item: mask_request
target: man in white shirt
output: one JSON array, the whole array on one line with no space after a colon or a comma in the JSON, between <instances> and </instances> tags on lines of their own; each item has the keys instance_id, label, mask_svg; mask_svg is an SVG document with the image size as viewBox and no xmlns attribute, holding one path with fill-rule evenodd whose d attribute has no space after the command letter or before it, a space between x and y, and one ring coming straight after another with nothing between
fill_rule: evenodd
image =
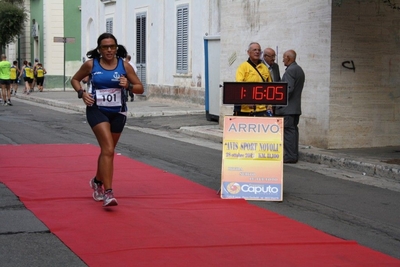
<instances>
[{"instance_id":1,"label":"man in white shirt","mask_svg":"<svg viewBox=\"0 0 400 267\"><path fill-rule=\"evenodd\" d=\"M131 61L131 56L128 54L125 59L125 61L127 61L133 68L136 74L137 74L137 68ZM131 84L128 89L127 87L127 94L128 92L131 99L130 101L133 102L134 100L134 95L132 91L131 90ZM126 100L128 101L128 95Z\"/></svg>"},{"instance_id":2,"label":"man in white shirt","mask_svg":"<svg viewBox=\"0 0 400 267\"><path fill-rule=\"evenodd\" d=\"M276 63L275 62L276 55L275 51L271 48L265 48L263 52L263 61L268 68L270 72L272 79L273 82L277 82L281 81L280 73L279 69L279 65Z\"/></svg>"}]
</instances>

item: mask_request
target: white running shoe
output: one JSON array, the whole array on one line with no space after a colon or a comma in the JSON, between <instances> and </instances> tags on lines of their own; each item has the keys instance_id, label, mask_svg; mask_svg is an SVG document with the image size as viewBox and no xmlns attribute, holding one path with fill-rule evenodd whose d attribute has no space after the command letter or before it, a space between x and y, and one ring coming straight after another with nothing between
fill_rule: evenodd
<instances>
[{"instance_id":1,"label":"white running shoe","mask_svg":"<svg viewBox=\"0 0 400 267\"><path fill-rule=\"evenodd\" d=\"M112 191L109 191L104 194L103 207L111 206L115 206L119 204L118 203L116 199L114 198L113 193Z\"/></svg>"},{"instance_id":2,"label":"white running shoe","mask_svg":"<svg viewBox=\"0 0 400 267\"><path fill-rule=\"evenodd\" d=\"M97 201L102 201L104 198L104 193L102 184L98 184L94 182L94 178L92 178L89 183L91 188L94 190L93 195L92 195L94 200Z\"/></svg>"}]
</instances>

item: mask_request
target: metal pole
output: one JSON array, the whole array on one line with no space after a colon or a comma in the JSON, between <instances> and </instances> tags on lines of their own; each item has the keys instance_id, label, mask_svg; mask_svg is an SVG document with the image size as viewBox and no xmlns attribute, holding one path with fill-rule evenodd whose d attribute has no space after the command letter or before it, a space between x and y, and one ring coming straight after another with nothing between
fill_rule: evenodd
<instances>
[{"instance_id":1,"label":"metal pole","mask_svg":"<svg viewBox=\"0 0 400 267\"><path fill-rule=\"evenodd\" d=\"M64 45L64 58L63 60L64 64L63 62L64 67L63 65L64 71L63 69L64 73L63 73L64 75L64 84L63 82L64 91L65 93L65 85L66 81L65 72L65 65L66 51L65 52L66 48L66 37L64 37L63 39L64 43L63 41Z\"/></svg>"},{"instance_id":2,"label":"metal pole","mask_svg":"<svg viewBox=\"0 0 400 267\"><path fill-rule=\"evenodd\" d=\"M17 61L18 67L20 70L21 72L21 65L22 67L21 60L21 49L20 38L21 38L19 34L18 36L17 42L18 50ZM19 78L17 79L18 85L19 86L20 84L20 80ZM20 74L19 72L18 76Z\"/></svg>"}]
</instances>

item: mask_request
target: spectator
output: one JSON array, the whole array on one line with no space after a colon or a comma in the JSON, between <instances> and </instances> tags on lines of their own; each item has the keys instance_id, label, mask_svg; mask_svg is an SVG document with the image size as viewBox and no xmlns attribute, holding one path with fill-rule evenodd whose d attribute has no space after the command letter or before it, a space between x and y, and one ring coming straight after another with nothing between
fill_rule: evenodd
<instances>
[{"instance_id":1,"label":"spectator","mask_svg":"<svg viewBox=\"0 0 400 267\"><path fill-rule=\"evenodd\" d=\"M271 75L272 79L273 82L277 82L281 81L279 66L275 61L276 55L275 51L271 48L265 48L263 52L263 56L264 62L268 68Z\"/></svg>"},{"instance_id":2,"label":"spectator","mask_svg":"<svg viewBox=\"0 0 400 267\"><path fill-rule=\"evenodd\" d=\"M296 52L293 50L288 50L283 55L283 63L287 67L281 80L288 83L288 106L277 106L276 109L275 114L284 117L284 163L297 163L299 155L298 151L299 141L299 136L298 125L300 116L302 112L301 109L301 97L305 79L305 75L303 69L296 63Z\"/></svg>"},{"instance_id":3,"label":"spectator","mask_svg":"<svg viewBox=\"0 0 400 267\"><path fill-rule=\"evenodd\" d=\"M247 52L249 57L248 60L239 65L236 72L236 82L272 82L271 77L267 67L260 59L261 51L261 47L258 42L253 42L249 44ZM268 116L267 109L272 111L272 106L260 105L235 105L234 110L234 116Z\"/></svg>"},{"instance_id":4,"label":"spectator","mask_svg":"<svg viewBox=\"0 0 400 267\"><path fill-rule=\"evenodd\" d=\"M125 61L127 61L133 68L136 74L137 72L137 68L131 61L131 56L128 54L125 59ZM127 92L131 98L130 101L133 102L134 100L134 95L131 89L131 84L130 86L127 90ZM128 94L127 96L127 102L128 100Z\"/></svg>"}]
</instances>

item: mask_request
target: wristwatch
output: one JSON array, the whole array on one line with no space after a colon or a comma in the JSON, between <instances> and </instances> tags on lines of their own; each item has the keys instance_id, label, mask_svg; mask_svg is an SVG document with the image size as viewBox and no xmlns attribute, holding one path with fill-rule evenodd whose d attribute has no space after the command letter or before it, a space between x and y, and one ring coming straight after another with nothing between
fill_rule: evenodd
<instances>
[{"instance_id":1,"label":"wristwatch","mask_svg":"<svg viewBox=\"0 0 400 267\"><path fill-rule=\"evenodd\" d=\"M81 89L77 91L78 95L78 98L81 99L83 95L83 93L86 91L82 89Z\"/></svg>"}]
</instances>

